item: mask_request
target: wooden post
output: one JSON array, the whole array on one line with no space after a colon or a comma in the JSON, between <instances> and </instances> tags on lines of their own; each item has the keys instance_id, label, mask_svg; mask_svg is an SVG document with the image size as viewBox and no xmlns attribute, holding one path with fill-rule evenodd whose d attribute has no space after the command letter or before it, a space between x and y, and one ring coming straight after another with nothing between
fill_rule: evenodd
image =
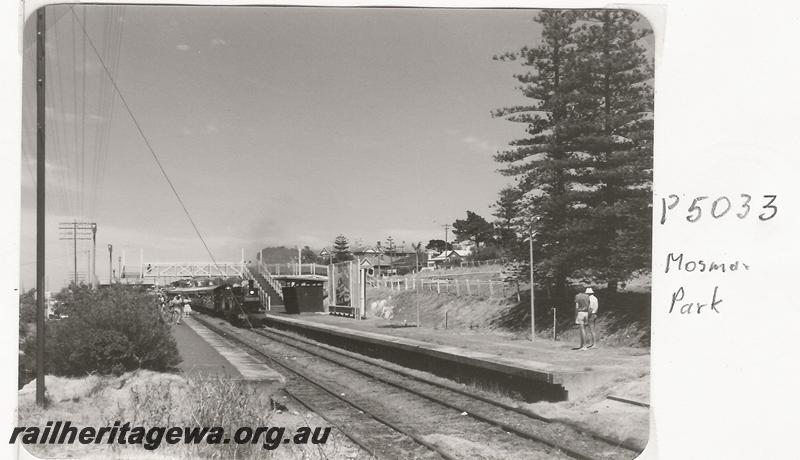
<instances>
[{"instance_id":1,"label":"wooden post","mask_svg":"<svg viewBox=\"0 0 800 460\"><path fill-rule=\"evenodd\" d=\"M556 331L557 317L557 313L556 315L557 310L556 307L554 307L552 308L553 312L553 339L555 342L556 338Z\"/></svg>"},{"instance_id":2,"label":"wooden post","mask_svg":"<svg viewBox=\"0 0 800 460\"><path fill-rule=\"evenodd\" d=\"M459 287L457 278L456 280L453 281L455 281L456 289L456 294L457 296L460 295Z\"/></svg>"},{"instance_id":3,"label":"wooden post","mask_svg":"<svg viewBox=\"0 0 800 460\"><path fill-rule=\"evenodd\" d=\"M440 294L441 293L440 284L440 280L437 280L437 294Z\"/></svg>"},{"instance_id":4,"label":"wooden post","mask_svg":"<svg viewBox=\"0 0 800 460\"><path fill-rule=\"evenodd\" d=\"M531 331L531 341L535 340L534 339L535 333L535 318L534 299L535 295L534 276L533 251L533 230L532 225L529 230L529 253L530 261L529 259L530 269L530 309Z\"/></svg>"},{"instance_id":5,"label":"wooden post","mask_svg":"<svg viewBox=\"0 0 800 460\"><path fill-rule=\"evenodd\" d=\"M465 280L466 284L467 294L469 296L471 295L471 291L469 281L468 279Z\"/></svg>"},{"instance_id":6,"label":"wooden post","mask_svg":"<svg viewBox=\"0 0 800 460\"><path fill-rule=\"evenodd\" d=\"M493 288L493 283L490 279L489 281L489 285L490 297L491 299L494 295Z\"/></svg>"},{"instance_id":7,"label":"wooden post","mask_svg":"<svg viewBox=\"0 0 800 460\"><path fill-rule=\"evenodd\" d=\"M45 218L45 84L45 34L46 30L45 17L45 7L41 6L37 12L36 35L36 67L37 83L36 88L37 110L37 171L36 244L36 376L36 403L40 406L45 406L45 306Z\"/></svg>"}]
</instances>

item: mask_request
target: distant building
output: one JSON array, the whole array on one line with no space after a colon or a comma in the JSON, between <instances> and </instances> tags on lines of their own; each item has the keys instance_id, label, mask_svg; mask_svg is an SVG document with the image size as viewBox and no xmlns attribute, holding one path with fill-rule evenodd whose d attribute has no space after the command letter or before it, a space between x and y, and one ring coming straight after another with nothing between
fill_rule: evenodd
<instances>
[{"instance_id":1,"label":"distant building","mask_svg":"<svg viewBox=\"0 0 800 460\"><path fill-rule=\"evenodd\" d=\"M450 250L447 250L435 255L432 255L429 250L429 256L427 262L427 267L432 268L438 268L442 266L446 266L459 264L471 254L471 251L466 249L454 249Z\"/></svg>"}]
</instances>

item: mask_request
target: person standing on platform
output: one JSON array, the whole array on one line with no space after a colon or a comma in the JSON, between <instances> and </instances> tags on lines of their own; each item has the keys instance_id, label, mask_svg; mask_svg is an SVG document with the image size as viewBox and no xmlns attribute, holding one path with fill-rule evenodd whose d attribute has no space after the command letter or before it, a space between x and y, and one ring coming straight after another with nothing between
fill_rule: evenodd
<instances>
[{"instance_id":1,"label":"person standing on platform","mask_svg":"<svg viewBox=\"0 0 800 460\"><path fill-rule=\"evenodd\" d=\"M182 306L182 301L180 295L176 295L171 301L172 317L174 324L181 324Z\"/></svg>"},{"instance_id":2,"label":"person standing on platform","mask_svg":"<svg viewBox=\"0 0 800 460\"><path fill-rule=\"evenodd\" d=\"M192 310L190 305L191 303L189 298L185 296L183 299L183 316L184 318L188 317Z\"/></svg>"},{"instance_id":3,"label":"person standing on platform","mask_svg":"<svg viewBox=\"0 0 800 460\"><path fill-rule=\"evenodd\" d=\"M585 350L588 348L585 346L586 338L586 326L589 320L589 316L590 296L585 292L580 292L575 297L575 304L576 318L575 322L580 328L580 346L573 350Z\"/></svg>"},{"instance_id":4,"label":"person standing on platform","mask_svg":"<svg viewBox=\"0 0 800 460\"><path fill-rule=\"evenodd\" d=\"M598 348L597 343L595 332L596 330L596 321L599 304L598 300L595 296L592 288L588 287L585 292L589 297L589 315L588 322L589 334L591 338L591 345L587 348L594 349Z\"/></svg>"}]
</instances>

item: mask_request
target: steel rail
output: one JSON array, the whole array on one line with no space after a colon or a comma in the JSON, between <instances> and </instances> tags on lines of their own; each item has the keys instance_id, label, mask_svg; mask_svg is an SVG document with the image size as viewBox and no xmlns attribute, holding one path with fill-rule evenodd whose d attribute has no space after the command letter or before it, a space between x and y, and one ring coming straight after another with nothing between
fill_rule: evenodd
<instances>
[{"instance_id":1,"label":"steel rail","mask_svg":"<svg viewBox=\"0 0 800 460\"><path fill-rule=\"evenodd\" d=\"M411 431L399 426L383 417L372 412L367 408L343 397L330 389L324 384L291 366L277 360L262 351L257 347L238 337L211 324L206 320L195 316L196 320L214 332L245 347L261 357L285 369L322 390L337 399L352 407L385 426L411 439L418 444L434 452L446 460L455 460L457 459ZM367 447L368 443L357 436L353 437L343 426L337 426L342 433L373 456L381 458L372 447ZM288 393L319 415L335 425L337 424L325 416L324 411L320 412L309 405L289 390L283 389Z\"/></svg>"},{"instance_id":2,"label":"steel rail","mask_svg":"<svg viewBox=\"0 0 800 460\"><path fill-rule=\"evenodd\" d=\"M582 451L535 434L530 431L523 430L496 418L472 411L465 407L444 401L437 397L374 374L290 343L283 339L270 337L270 334L279 335L288 339L323 349L367 364L376 366L411 379L449 391L455 392L467 397L495 406L503 410L512 411L543 423L558 423L571 429L578 433L587 435L614 448L623 448L631 452L631 458L638 456L641 452L634 447L626 446L614 440L605 439L563 423L557 422L520 409L493 399L473 394L463 390L416 376L406 372L376 363L374 359L343 350L337 350L330 346L276 332L272 329L268 332L263 330L251 330L257 334L301 350L358 373L386 384L421 397L459 412L465 412L470 416L485 423L491 424L516 435L548 446L561 451L574 458L582 460L594 460L600 458L588 452Z\"/></svg>"},{"instance_id":3,"label":"steel rail","mask_svg":"<svg viewBox=\"0 0 800 460\"><path fill-rule=\"evenodd\" d=\"M463 389L457 386L440 382L403 370L400 365L388 364L383 361L301 337L298 337L274 328L269 328L269 331L254 329L253 332L265 336L269 334L277 335L313 346L353 359L362 361L366 363L423 383L461 394L518 414L548 423L558 423L579 432L611 445L623 447L634 452L640 452L639 448L627 442L610 438L601 434L589 431L584 428L559 420L555 420L535 413L535 412ZM622 399L609 396L609 399Z\"/></svg>"}]
</instances>

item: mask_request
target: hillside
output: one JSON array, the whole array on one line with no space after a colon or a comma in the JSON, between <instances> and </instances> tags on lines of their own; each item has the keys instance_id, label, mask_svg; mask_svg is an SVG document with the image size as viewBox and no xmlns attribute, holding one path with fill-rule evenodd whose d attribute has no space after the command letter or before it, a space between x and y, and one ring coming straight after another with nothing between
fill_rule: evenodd
<instances>
[{"instance_id":1,"label":"hillside","mask_svg":"<svg viewBox=\"0 0 800 460\"><path fill-rule=\"evenodd\" d=\"M530 337L530 290L521 290L519 302L515 294L505 298L491 298L424 291L393 291L382 288L368 289L368 316L379 316L399 324L417 324L418 307L420 324L424 327L440 329L445 327L445 320L449 329L476 330L521 338ZM621 292L612 294L598 289L597 296L600 301L600 313L597 323L601 346L650 347L650 293ZM556 306L556 336L558 340L577 341L578 330L574 323L574 310L570 305L572 300L554 299L536 291L536 334L547 337L553 337L553 307Z\"/></svg>"}]
</instances>

